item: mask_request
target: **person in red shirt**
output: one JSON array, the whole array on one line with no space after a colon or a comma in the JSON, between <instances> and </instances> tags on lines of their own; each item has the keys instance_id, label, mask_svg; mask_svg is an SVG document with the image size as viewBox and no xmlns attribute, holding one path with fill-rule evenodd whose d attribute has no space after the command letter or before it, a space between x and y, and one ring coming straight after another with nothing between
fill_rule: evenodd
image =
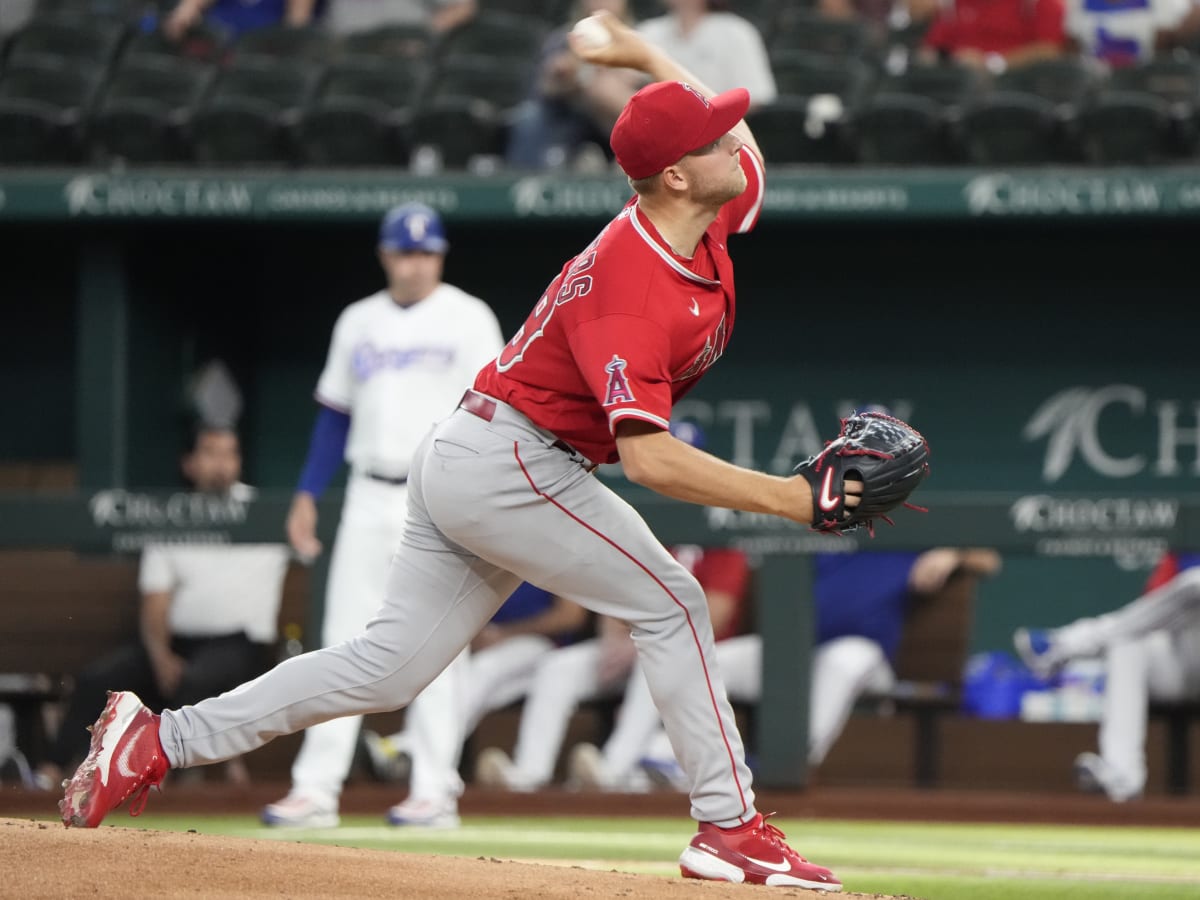
<instances>
[{"instance_id":1,"label":"person in red shirt","mask_svg":"<svg viewBox=\"0 0 1200 900\"><path fill-rule=\"evenodd\" d=\"M1060 55L1066 46L1064 6L1062 0L953 0L940 7L923 39L923 57L927 61L939 55L998 74L1008 68Z\"/></svg>"},{"instance_id":2,"label":"person in red shirt","mask_svg":"<svg viewBox=\"0 0 1200 900\"><path fill-rule=\"evenodd\" d=\"M330 718L403 708L461 652L523 580L629 625L644 675L691 788L691 812L700 827L678 860L683 876L839 891L841 883L829 870L801 858L757 809L741 738L715 660L714 637L704 592L697 580L659 541L637 511L591 473L598 463L621 461L631 481L680 501L775 515L810 525L814 515L813 489L803 475L776 476L727 463L669 434L671 407L725 351L735 323L735 294L728 240L757 224L765 186L762 156L744 118L750 99L745 88L715 94L617 18L598 15L613 40L600 48L572 45L590 63L639 69L652 80L629 100L611 133L612 150L636 196L554 279L525 323L448 416L433 427L411 460L405 533L392 562L383 604L362 633L343 643L295 657L238 689L156 717L131 692L114 693L94 728L91 754L67 785L61 807L65 824L93 827L129 796L138 812L146 793L172 769L217 762ZM848 477L834 488L841 508L853 509L861 498L863 482Z\"/></svg>"}]
</instances>

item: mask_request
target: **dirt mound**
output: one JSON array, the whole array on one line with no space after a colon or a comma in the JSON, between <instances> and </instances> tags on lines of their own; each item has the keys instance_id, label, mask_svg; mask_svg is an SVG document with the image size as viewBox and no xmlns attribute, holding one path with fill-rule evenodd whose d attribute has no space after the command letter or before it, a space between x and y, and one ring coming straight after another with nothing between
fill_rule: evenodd
<instances>
[{"instance_id":1,"label":"dirt mound","mask_svg":"<svg viewBox=\"0 0 1200 900\"><path fill-rule=\"evenodd\" d=\"M463 897L549 900L610 897L665 898L710 898L760 896L755 889L742 886L501 860L426 856L383 851L104 826L97 829L69 829L44 821L0 819L0 870L5 873L0 895L35 900L60 900L63 896L123 900L131 896L227 898L231 900L272 897L305 898L419 898L423 900L459 900ZM816 898L830 895L793 888L774 888L768 896ZM882 898L878 895L851 894L837 896Z\"/></svg>"}]
</instances>

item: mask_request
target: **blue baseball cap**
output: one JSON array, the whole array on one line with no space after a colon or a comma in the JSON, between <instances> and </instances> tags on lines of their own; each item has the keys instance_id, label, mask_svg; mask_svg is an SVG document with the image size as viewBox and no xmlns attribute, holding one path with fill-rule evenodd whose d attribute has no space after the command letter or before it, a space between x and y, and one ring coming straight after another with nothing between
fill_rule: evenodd
<instances>
[{"instance_id":1,"label":"blue baseball cap","mask_svg":"<svg viewBox=\"0 0 1200 900\"><path fill-rule=\"evenodd\" d=\"M449 246L441 219L437 212L429 206L419 203L408 203L393 208L385 216L380 224L379 243L380 249L402 252L416 251L440 254L446 253Z\"/></svg>"}]
</instances>

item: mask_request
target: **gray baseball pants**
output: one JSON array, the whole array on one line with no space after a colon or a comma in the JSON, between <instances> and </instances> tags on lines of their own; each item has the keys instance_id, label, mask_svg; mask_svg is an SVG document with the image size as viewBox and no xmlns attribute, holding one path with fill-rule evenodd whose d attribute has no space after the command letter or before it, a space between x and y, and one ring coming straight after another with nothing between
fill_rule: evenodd
<instances>
[{"instance_id":1,"label":"gray baseball pants","mask_svg":"<svg viewBox=\"0 0 1200 900\"><path fill-rule=\"evenodd\" d=\"M746 822L755 815L751 777L723 682L716 667L713 636L704 595L697 581L663 547L637 512L590 473L589 462L505 404L475 395L475 413L461 407L435 427L414 456L409 482L408 521L401 546L393 559L384 604L362 633L346 642L287 660L260 677L218 697L163 714L160 735L167 756L176 768L213 763L248 752L275 738L336 717L394 710L407 705L470 641L523 579L631 626L642 667L678 759L690 779L692 817L725 826Z\"/></svg>"}]
</instances>

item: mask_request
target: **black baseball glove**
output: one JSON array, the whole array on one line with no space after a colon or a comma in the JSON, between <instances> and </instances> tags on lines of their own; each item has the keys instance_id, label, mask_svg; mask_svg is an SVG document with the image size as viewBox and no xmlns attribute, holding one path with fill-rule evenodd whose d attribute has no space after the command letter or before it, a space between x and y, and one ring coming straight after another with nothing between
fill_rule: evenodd
<instances>
[{"instance_id":1,"label":"black baseball glove","mask_svg":"<svg viewBox=\"0 0 1200 900\"><path fill-rule=\"evenodd\" d=\"M894 525L886 513L900 505L925 511L905 501L929 472L929 447L923 436L908 424L892 416L875 412L861 412L843 419L839 436L828 443L821 453L799 464L794 470L809 482L813 495L813 530L843 534L864 526L874 535L873 521L876 517ZM861 500L856 506L846 506L846 480L862 482Z\"/></svg>"}]
</instances>

